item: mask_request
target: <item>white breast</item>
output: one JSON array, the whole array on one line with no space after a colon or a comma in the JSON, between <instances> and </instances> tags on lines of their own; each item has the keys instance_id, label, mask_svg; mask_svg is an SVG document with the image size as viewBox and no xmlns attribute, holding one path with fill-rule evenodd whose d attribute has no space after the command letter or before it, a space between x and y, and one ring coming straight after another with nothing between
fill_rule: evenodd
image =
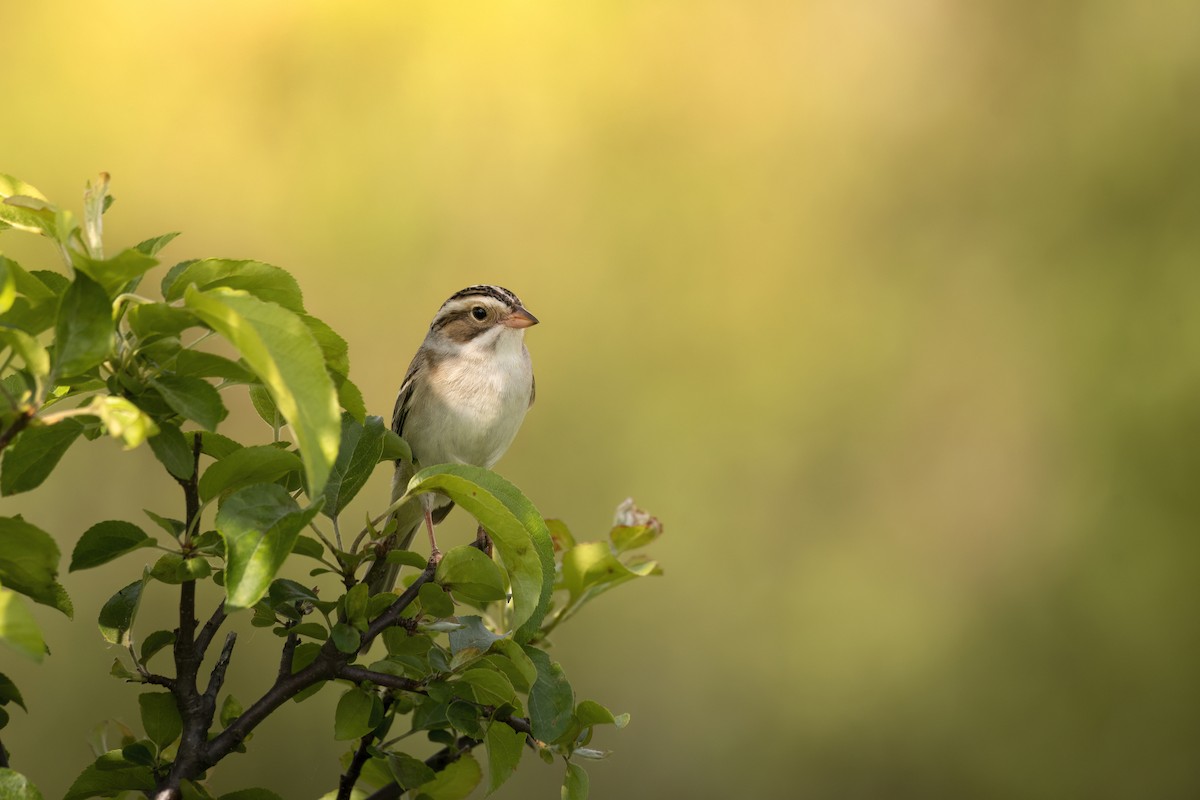
<instances>
[{"instance_id":1,"label":"white breast","mask_svg":"<svg viewBox=\"0 0 1200 800\"><path fill-rule=\"evenodd\" d=\"M480 337L449 357L438 359L427 380L418 382L404 432L416 459L424 466L442 463L465 463L489 468L497 462L514 439L527 411L532 387L532 368L521 330L505 329L499 332L498 338Z\"/></svg>"}]
</instances>

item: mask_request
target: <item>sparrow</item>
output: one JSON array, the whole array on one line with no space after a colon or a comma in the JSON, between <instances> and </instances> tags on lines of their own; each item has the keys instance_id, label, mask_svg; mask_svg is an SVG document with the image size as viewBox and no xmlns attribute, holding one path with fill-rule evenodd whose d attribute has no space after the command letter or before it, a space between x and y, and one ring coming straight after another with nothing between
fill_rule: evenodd
<instances>
[{"instance_id":1,"label":"sparrow","mask_svg":"<svg viewBox=\"0 0 1200 800\"><path fill-rule=\"evenodd\" d=\"M513 292L495 285L472 285L453 294L440 306L419 349L409 365L395 403L391 428L409 444L415 464L398 459L393 479L392 502L402 497L416 468L452 462L490 468L501 458L515 437L536 394L531 358L524 341L525 329L539 322ZM397 526L382 549L408 549L422 523L428 529L433 559L439 554L433 528L453 509L453 501L441 494L425 493L392 514ZM381 556L365 578L373 593L391 591L400 565L387 565Z\"/></svg>"}]
</instances>

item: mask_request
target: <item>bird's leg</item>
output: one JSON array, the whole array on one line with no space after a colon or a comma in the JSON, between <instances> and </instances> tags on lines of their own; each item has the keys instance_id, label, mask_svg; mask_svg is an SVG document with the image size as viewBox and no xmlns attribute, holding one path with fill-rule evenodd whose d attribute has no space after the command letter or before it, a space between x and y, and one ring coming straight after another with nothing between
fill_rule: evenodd
<instances>
[{"instance_id":1,"label":"bird's leg","mask_svg":"<svg viewBox=\"0 0 1200 800\"><path fill-rule=\"evenodd\" d=\"M492 545L492 541L483 526L479 525L477 531L477 548L490 557L493 552Z\"/></svg>"},{"instance_id":2,"label":"bird's leg","mask_svg":"<svg viewBox=\"0 0 1200 800\"><path fill-rule=\"evenodd\" d=\"M430 561L436 563L440 561L441 557L441 553L437 545L434 530L434 525L430 508L427 505L424 509L424 519L426 524L431 546L430 557Z\"/></svg>"}]
</instances>

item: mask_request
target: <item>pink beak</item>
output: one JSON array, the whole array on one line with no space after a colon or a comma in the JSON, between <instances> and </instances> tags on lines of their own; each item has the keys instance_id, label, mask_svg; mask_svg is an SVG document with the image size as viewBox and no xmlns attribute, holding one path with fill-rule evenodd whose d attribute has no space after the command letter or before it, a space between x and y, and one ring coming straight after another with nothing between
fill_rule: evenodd
<instances>
[{"instance_id":1,"label":"pink beak","mask_svg":"<svg viewBox=\"0 0 1200 800\"><path fill-rule=\"evenodd\" d=\"M522 307L520 307L502 320L502 324L508 327L516 329L523 329L538 324L539 320L529 312Z\"/></svg>"}]
</instances>

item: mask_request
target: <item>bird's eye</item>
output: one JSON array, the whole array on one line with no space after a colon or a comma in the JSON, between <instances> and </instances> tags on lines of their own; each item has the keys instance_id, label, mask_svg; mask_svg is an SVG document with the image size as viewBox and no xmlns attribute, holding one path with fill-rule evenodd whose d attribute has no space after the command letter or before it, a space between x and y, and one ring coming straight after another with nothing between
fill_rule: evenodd
<instances>
[{"instance_id":1,"label":"bird's eye","mask_svg":"<svg viewBox=\"0 0 1200 800\"><path fill-rule=\"evenodd\" d=\"M487 312L485 308L481 306L474 306L471 310L471 314L475 320L480 321L486 320Z\"/></svg>"}]
</instances>

